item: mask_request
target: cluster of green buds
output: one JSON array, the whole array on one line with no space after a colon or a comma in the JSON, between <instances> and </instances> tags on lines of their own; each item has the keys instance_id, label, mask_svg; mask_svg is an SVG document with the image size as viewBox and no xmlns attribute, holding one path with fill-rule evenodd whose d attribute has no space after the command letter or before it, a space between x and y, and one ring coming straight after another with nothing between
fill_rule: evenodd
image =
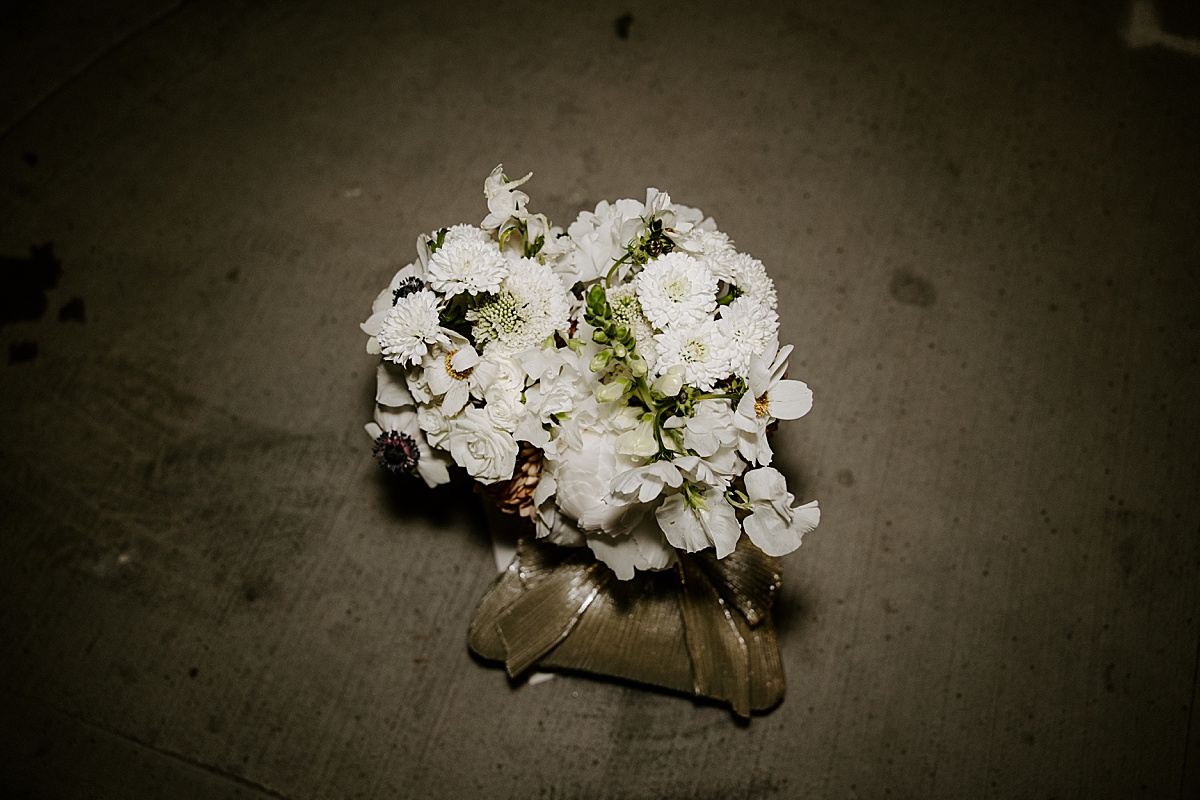
<instances>
[{"instance_id":1,"label":"cluster of green buds","mask_svg":"<svg viewBox=\"0 0 1200 800\"><path fill-rule=\"evenodd\" d=\"M586 293L585 320L595 328L592 339L603 348L591 361L591 370L598 372L620 364L624 366L632 378L644 379L649 367L642 356L636 352L635 339L630 327L615 321L603 286L595 283Z\"/></svg>"},{"instance_id":2,"label":"cluster of green buds","mask_svg":"<svg viewBox=\"0 0 1200 800\"><path fill-rule=\"evenodd\" d=\"M594 372L608 372L596 390L596 398L602 402L617 402L625 397L631 409L639 410L635 428L628 433L635 454L654 460L668 460L687 450L683 443L682 432L678 427L667 428L665 424L672 416L689 417L694 414L694 403L703 396L695 388L684 384L684 369L680 366L672 367L651 383L647 382L648 366L636 349L635 339L628 326L615 320L603 286L596 283L585 294L585 320L595 328L591 338L603 348L592 358L590 366Z\"/></svg>"}]
</instances>

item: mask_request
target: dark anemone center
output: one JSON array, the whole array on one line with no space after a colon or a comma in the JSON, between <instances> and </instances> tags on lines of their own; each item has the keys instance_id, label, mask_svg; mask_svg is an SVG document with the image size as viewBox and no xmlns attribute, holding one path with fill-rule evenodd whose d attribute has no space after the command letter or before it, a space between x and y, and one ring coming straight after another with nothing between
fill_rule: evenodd
<instances>
[{"instance_id":1,"label":"dark anemone center","mask_svg":"<svg viewBox=\"0 0 1200 800\"><path fill-rule=\"evenodd\" d=\"M425 288L424 282L415 276L411 276L401 281L393 291L393 307L402 298L421 290Z\"/></svg>"},{"instance_id":2,"label":"dark anemone center","mask_svg":"<svg viewBox=\"0 0 1200 800\"><path fill-rule=\"evenodd\" d=\"M373 454L379 465L394 474L412 474L416 469L419 459L419 452L416 442L412 436L398 431L383 432L376 440L373 449Z\"/></svg>"}]
</instances>

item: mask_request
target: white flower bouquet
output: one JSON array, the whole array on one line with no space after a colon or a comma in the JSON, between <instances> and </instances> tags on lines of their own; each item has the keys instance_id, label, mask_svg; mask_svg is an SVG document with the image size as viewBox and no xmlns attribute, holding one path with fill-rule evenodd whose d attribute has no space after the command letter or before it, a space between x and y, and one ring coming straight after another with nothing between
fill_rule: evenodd
<instances>
[{"instance_id":1,"label":"white flower bouquet","mask_svg":"<svg viewBox=\"0 0 1200 800\"><path fill-rule=\"evenodd\" d=\"M773 685L755 698L754 682L721 690L723 665L696 675L695 660L713 650L695 616L696 575L707 575L714 612L730 618L734 656L743 674L757 661L751 643L768 614L778 580L778 558L794 550L820 519L816 502L796 506L782 474L773 467L768 433L777 419L798 419L810 410L813 396L804 383L786 378L792 345L779 346L776 291L761 262L736 250L728 237L697 209L674 204L667 194L648 188L645 201L602 202L563 230L529 211L524 179L509 181L499 165L483 184L489 212L478 227L460 224L417 237L417 259L394 275L363 324L369 354L380 355L374 420L366 426L379 464L392 472L418 475L431 487L450 481L450 465L462 467L500 507L532 523L517 560L480 608L471 636L474 650L505 661L514 676L535 665L605 672L729 701L740 714L782 698L782 674L758 678ZM589 609L632 593L679 596L680 640L694 673L669 680L635 664L613 669L595 668L595 653L631 647L610 629L590 644L587 665L562 659ZM663 627L661 618L633 620L627 602L613 613L640 634ZM767 633L760 666L771 671L779 661L773 631ZM538 587L553 595L558 618L546 611L546 598L525 597ZM522 602L538 609L522 618Z\"/></svg>"}]
</instances>

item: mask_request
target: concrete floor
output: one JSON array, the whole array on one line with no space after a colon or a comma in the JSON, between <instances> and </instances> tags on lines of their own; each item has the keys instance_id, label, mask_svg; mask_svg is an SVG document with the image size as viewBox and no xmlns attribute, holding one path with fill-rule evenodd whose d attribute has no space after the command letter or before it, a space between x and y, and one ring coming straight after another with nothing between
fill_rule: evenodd
<instances>
[{"instance_id":1,"label":"concrete floor","mask_svg":"<svg viewBox=\"0 0 1200 800\"><path fill-rule=\"evenodd\" d=\"M0 405L0 784L8 798L253 798L1119 798L1200 797L1200 719L1195 710L1200 611L1200 371L1200 67L1194 30L1159 30L1148 4L890 2L664 6L650 2L418 4L282 2L108 3L16 4L0 34L0 249L4 302ZM474 604L496 574L481 511L467 486L427 492L386 482L370 459L366 435L374 371L357 325L420 231L484 216L480 181L500 161L514 174L533 170L532 205L562 223L599 199L641 195L649 184L705 211L774 272L783 300L782 338L798 346L792 369L816 390L815 412L780 429L777 450L800 498L821 500L824 523L787 562L778 617L790 694L777 710L742 727L719 707L583 677L517 686L469 656L464 639Z\"/></svg>"}]
</instances>

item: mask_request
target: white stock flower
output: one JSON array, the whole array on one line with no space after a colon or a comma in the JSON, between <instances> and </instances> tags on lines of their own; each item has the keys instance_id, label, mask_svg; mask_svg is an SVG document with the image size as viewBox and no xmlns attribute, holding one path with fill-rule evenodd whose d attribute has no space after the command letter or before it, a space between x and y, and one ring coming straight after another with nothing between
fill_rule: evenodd
<instances>
[{"instance_id":1,"label":"white stock flower","mask_svg":"<svg viewBox=\"0 0 1200 800\"><path fill-rule=\"evenodd\" d=\"M455 462L464 468L474 478L485 485L512 478L519 447L512 436L495 428L483 409L468 407L454 422L447 437L447 443Z\"/></svg>"},{"instance_id":2,"label":"white stock flower","mask_svg":"<svg viewBox=\"0 0 1200 800\"><path fill-rule=\"evenodd\" d=\"M532 171L516 181L508 181L503 173L503 165L498 165L484 182L484 193L490 212L480 225L484 230L495 230L502 227L512 218L521 218L529 198L525 193L516 190L532 177Z\"/></svg>"},{"instance_id":3,"label":"white stock flower","mask_svg":"<svg viewBox=\"0 0 1200 800\"><path fill-rule=\"evenodd\" d=\"M487 356L511 356L539 344L559 330L566 330L569 325L571 302L570 294L549 266L527 257L511 262L510 273L495 295L467 312L467 319L473 323L472 334Z\"/></svg>"},{"instance_id":4,"label":"white stock flower","mask_svg":"<svg viewBox=\"0 0 1200 800\"><path fill-rule=\"evenodd\" d=\"M729 367L728 346L716 321L707 320L689 327L675 325L654 337L657 353L656 368L661 374L674 366L682 366L686 383L706 391L713 389L716 383L730 374Z\"/></svg>"},{"instance_id":5,"label":"white stock flower","mask_svg":"<svg viewBox=\"0 0 1200 800\"><path fill-rule=\"evenodd\" d=\"M763 352L776 336L779 325L778 314L757 297L747 295L736 298L727 306L723 307L718 323L727 346L730 360L730 373L747 377L752 356Z\"/></svg>"},{"instance_id":6,"label":"white stock flower","mask_svg":"<svg viewBox=\"0 0 1200 800\"><path fill-rule=\"evenodd\" d=\"M794 495L788 492L784 476L772 467L763 467L746 472L744 479L752 513L744 519L745 530L751 541L767 555L776 557L788 554L800 546L803 535L816 528L820 520L820 512L816 501L792 508Z\"/></svg>"},{"instance_id":7,"label":"white stock flower","mask_svg":"<svg viewBox=\"0 0 1200 800\"><path fill-rule=\"evenodd\" d=\"M564 277L564 282L570 285L580 282L590 282L605 276L614 263L622 257L629 239L633 237L633 227L640 224L644 206L636 200L624 199L612 204L602 200L596 207L594 212L583 211L566 230L575 247L560 264L555 267Z\"/></svg>"},{"instance_id":8,"label":"white stock flower","mask_svg":"<svg viewBox=\"0 0 1200 800\"><path fill-rule=\"evenodd\" d=\"M690 552L696 552L714 545L716 558L723 558L734 550L741 531L734 509L726 501L722 493L710 490L693 505L688 499L686 492L672 494L656 509L655 516L668 542L675 547Z\"/></svg>"},{"instance_id":9,"label":"white stock flower","mask_svg":"<svg viewBox=\"0 0 1200 800\"><path fill-rule=\"evenodd\" d=\"M432 289L450 296L465 292L473 295L496 292L508 273L508 263L496 245L489 240L481 240L467 236L448 240L429 259L427 279Z\"/></svg>"},{"instance_id":10,"label":"white stock flower","mask_svg":"<svg viewBox=\"0 0 1200 800\"><path fill-rule=\"evenodd\" d=\"M435 294L427 290L420 290L398 299L382 320L377 338L383 357L398 364L415 363L427 354L429 345L435 343L448 344L450 332L441 326L439 300Z\"/></svg>"},{"instance_id":11,"label":"white stock flower","mask_svg":"<svg viewBox=\"0 0 1200 800\"><path fill-rule=\"evenodd\" d=\"M716 306L717 281L708 268L686 253L672 252L649 262L633 281L643 312L648 320L659 329L694 323L711 318Z\"/></svg>"},{"instance_id":12,"label":"white stock flower","mask_svg":"<svg viewBox=\"0 0 1200 800\"><path fill-rule=\"evenodd\" d=\"M695 414L685 419L673 417L666 423L668 428L682 428L684 446L702 458L709 458L723 448L734 447L737 441L737 430L734 426L733 411L728 400L722 399L701 400L695 404Z\"/></svg>"},{"instance_id":13,"label":"white stock flower","mask_svg":"<svg viewBox=\"0 0 1200 800\"><path fill-rule=\"evenodd\" d=\"M628 534L614 537L601 534L587 534L586 541L594 555L609 566L619 580L631 580L639 570L661 570L673 563L676 557L674 550L666 540L654 518L644 515Z\"/></svg>"}]
</instances>

